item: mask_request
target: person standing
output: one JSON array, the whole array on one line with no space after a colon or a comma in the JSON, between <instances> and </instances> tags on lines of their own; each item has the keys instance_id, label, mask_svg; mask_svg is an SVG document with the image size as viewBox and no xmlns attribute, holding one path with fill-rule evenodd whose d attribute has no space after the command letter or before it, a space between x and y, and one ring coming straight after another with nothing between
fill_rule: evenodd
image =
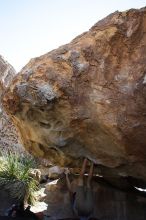
<instances>
[{"instance_id":1,"label":"person standing","mask_svg":"<svg viewBox=\"0 0 146 220\"><path fill-rule=\"evenodd\" d=\"M71 196L71 199L73 210L77 216L81 219L88 219L92 216L94 207L93 190L92 192L91 182L93 174L93 166L94 166L92 162L91 163L86 185L85 186L84 176L86 169L87 161L86 157L83 162L83 163L80 174L78 180L76 191L77 192L73 192L71 186L71 185L68 174L70 173L67 170L65 171L66 177L67 186Z\"/></svg>"}]
</instances>

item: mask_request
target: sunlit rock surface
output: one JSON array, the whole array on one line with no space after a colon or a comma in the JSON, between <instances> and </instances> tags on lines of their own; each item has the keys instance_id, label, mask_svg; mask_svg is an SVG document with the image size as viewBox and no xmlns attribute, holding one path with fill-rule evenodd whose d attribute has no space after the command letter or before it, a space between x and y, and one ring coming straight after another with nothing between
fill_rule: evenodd
<instances>
[{"instance_id":1,"label":"sunlit rock surface","mask_svg":"<svg viewBox=\"0 0 146 220\"><path fill-rule=\"evenodd\" d=\"M12 118L20 133L25 147L29 152L40 157L47 158L53 163L57 165L72 167L77 167L81 166L82 158L86 157L94 162L97 166L95 170L101 175L108 178L110 176L132 176L136 178L140 178L146 181L146 174L145 170L146 164L146 8L138 10L134 9L123 12L116 12L110 15L93 26L88 32L84 33L76 38L70 43L37 58L31 60L14 79L10 87L5 94L3 101L4 106L7 112Z\"/></svg>"},{"instance_id":2,"label":"sunlit rock surface","mask_svg":"<svg viewBox=\"0 0 146 220\"><path fill-rule=\"evenodd\" d=\"M19 140L18 135L16 129L12 123L12 122L6 113L6 112L3 111L1 103L1 98L2 94L8 87L11 82L13 78L16 74L16 72L12 66L1 56L0 57L0 150L12 150L10 151L20 150L20 152L24 151L24 150Z\"/></svg>"},{"instance_id":3,"label":"sunlit rock surface","mask_svg":"<svg viewBox=\"0 0 146 220\"><path fill-rule=\"evenodd\" d=\"M14 68L0 55L0 95L2 92L2 90L8 87L13 78L16 74L16 72Z\"/></svg>"}]
</instances>

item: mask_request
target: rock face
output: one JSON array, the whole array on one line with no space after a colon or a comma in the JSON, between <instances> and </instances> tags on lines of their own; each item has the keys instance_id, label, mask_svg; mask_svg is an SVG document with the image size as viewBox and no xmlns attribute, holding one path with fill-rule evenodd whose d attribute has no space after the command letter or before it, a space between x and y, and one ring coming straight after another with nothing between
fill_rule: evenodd
<instances>
[{"instance_id":1,"label":"rock face","mask_svg":"<svg viewBox=\"0 0 146 220\"><path fill-rule=\"evenodd\" d=\"M12 80L16 74L16 72L12 66L6 61L4 60L2 56L0 56L0 149L11 150L17 150L15 149L22 151L22 145L20 144L16 130L16 129L12 123L12 122L8 116L2 109L1 102L1 98L2 94L9 85Z\"/></svg>"},{"instance_id":2,"label":"rock face","mask_svg":"<svg viewBox=\"0 0 146 220\"><path fill-rule=\"evenodd\" d=\"M145 136L146 128L146 8L138 10L134 9L123 12L116 12L110 15L93 26L88 32L84 33L76 38L70 43L48 53L42 56L31 60L14 79L10 87L5 94L3 101L4 106L7 112L12 118L20 133L25 147L30 152L40 157L48 158L53 163L63 166L76 167L80 166L83 157L87 157L98 165L96 169L102 176L132 176L136 178L140 178L146 181L146 140Z\"/></svg>"},{"instance_id":3,"label":"rock face","mask_svg":"<svg viewBox=\"0 0 146 220\"><path fill-rule=\"evenodd\" d=\"M16 72L12 66L0 55L0 94L2 94L3 89L6 89L12 80L15 75L16 75Z\"/></svg>"}]
</instances>

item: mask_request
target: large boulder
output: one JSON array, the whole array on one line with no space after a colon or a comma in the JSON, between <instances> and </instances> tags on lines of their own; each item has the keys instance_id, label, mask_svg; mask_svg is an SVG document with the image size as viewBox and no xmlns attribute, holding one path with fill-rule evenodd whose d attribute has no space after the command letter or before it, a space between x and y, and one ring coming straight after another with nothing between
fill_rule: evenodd
<instances>
[{"instance_id":1,"label":"large boulder","mask_svg":"<svg viewBox=\"0 0 146 220\"><path fill-rule=\"evenodd\" d=\"M82 158L86 157L98 165L96 169L102 176L130 176L142 179L146 181L146 140L145 136L146 130L146 26L146 7L139 10L134 9L123 12L115 12L97 23L87 32L77 37L70 43L48 53L42 56L31 60L15 78L7 90L3 99L3 104L7 112L12 118L14 123L20 132L24 146L27 150L35 155L49 159L52 163L61 165L62 166L77 167L81 166Z\"/></svg>"}]
</instances>

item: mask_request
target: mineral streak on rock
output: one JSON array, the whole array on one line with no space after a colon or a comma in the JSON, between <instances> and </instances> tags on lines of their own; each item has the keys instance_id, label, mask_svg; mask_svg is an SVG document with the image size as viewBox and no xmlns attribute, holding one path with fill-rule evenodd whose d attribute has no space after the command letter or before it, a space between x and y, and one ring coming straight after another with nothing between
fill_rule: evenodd
<instances>
[{"instance_id":1,"label":"mineral streak on rock","mask_svg":"<svg viewBox=\"0 0 146 220\"><path fill-rule=\"evenodd\" d=\"M139 10L133 9L123 12L116 12L108 16L93 26L88 32L84 33L76 38L70 43L37 58L31 60L14 79L10 87L6 92L3 101L4 107L20 131L25 148L30 152L38 156L47 158L54 163L63 166L71 166L75 167L80 166L83 157L86 157L98 164L102 175L112 175L133 176L142 178L146 180L146 174L145 170L146 162L146 69L146 7Z\"/></svg>"}]
</instances>

